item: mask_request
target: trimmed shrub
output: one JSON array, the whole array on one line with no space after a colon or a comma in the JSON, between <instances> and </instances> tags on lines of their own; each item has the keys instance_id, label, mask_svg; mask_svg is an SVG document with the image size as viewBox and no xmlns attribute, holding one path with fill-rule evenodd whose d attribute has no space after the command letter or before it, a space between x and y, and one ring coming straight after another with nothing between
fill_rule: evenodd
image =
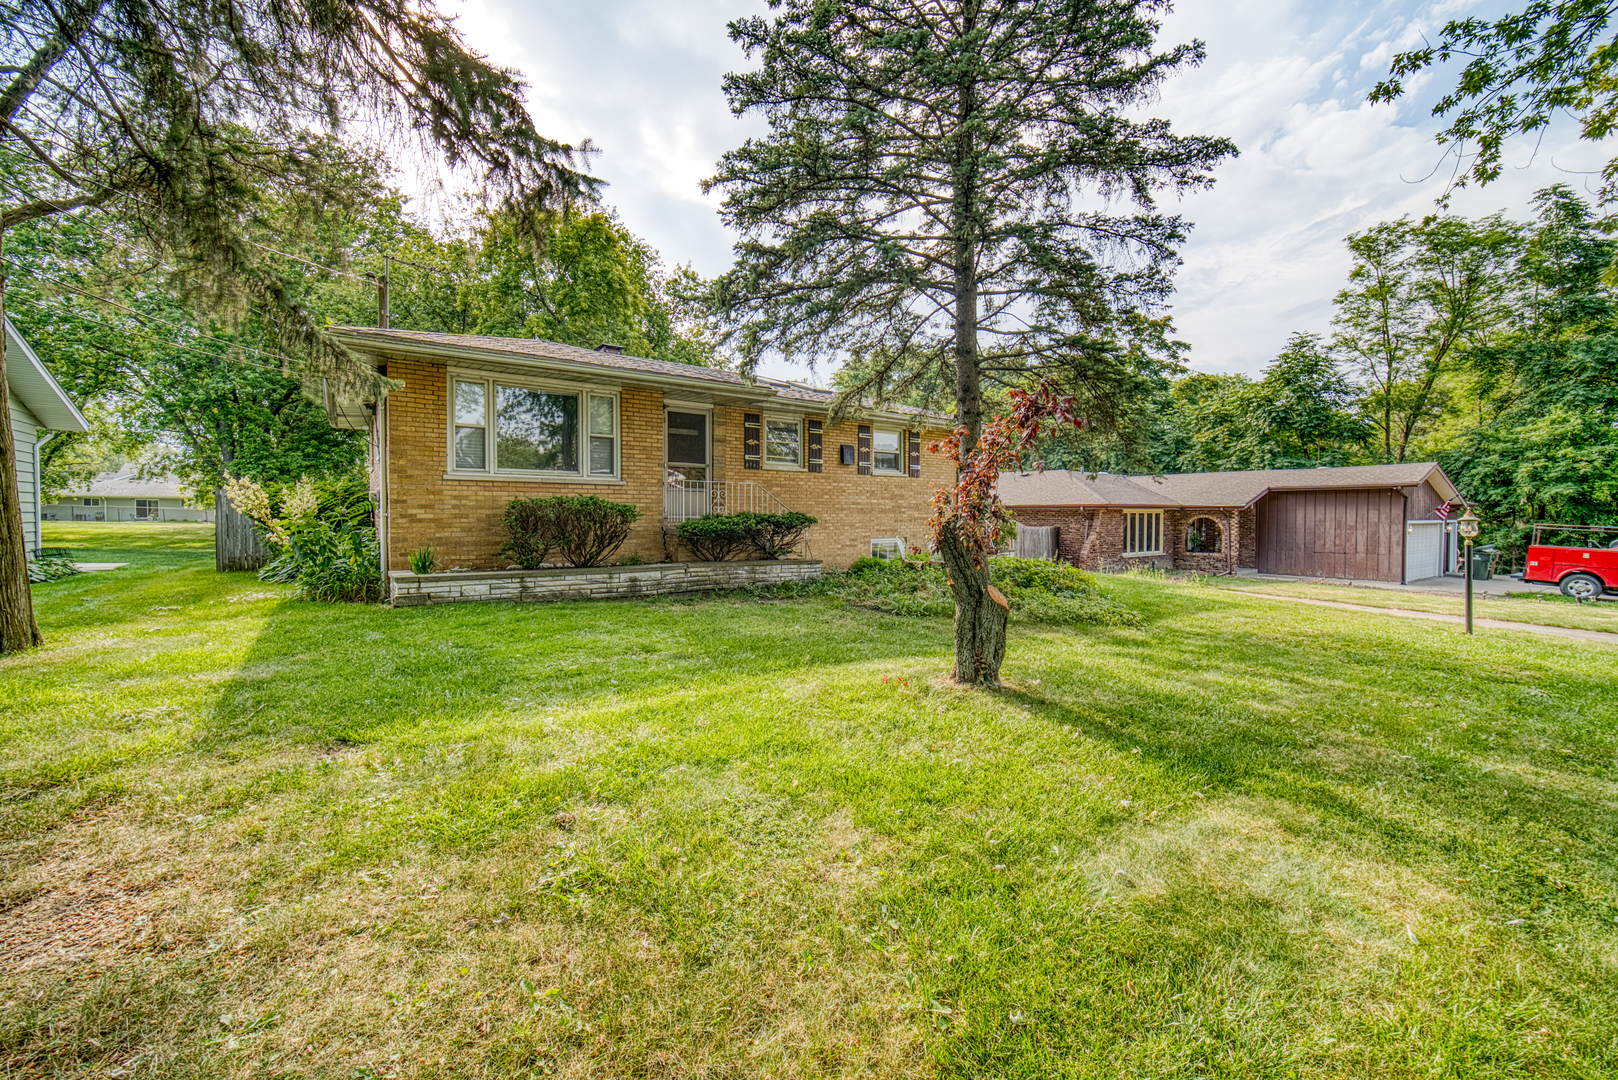
<instances>
[{"instance_id":1,"label":"trimmed shrub","mask_svg":"<svg viewBox=\"0 0 1618 1080\"><path fill-rule=\"evenodd\" d=\"M752 545L745 523L740 520L741 515L707 515L703 517L680 522L677 528L679 539L699 560L715 562L732 559L749 550Z\"/></svg>"},{"instance_id":2,"label":"trimmed shrub","mask_svg":"<svg viewBox=\"0 0 1618 1080\"><path fill-rule=\"evenodd\" d=\"M522 569L538 569L546 563L551 552L557 548L562 534L562 509L559 502L567 497L515 499L508 503L503 519L508 535L508 542L496 555L509 557Z\"/></svg>"},{"instance_id":3,"label":"trimmed shrub","mask_svg":"<svg viewBox=\"0 0 1618 1080\"><path fill-rule=\"evenodd\" d=\"M792 554L817 519L802 512L790 511L782 514L748 513L734 515L743 519L748 538L757 552L765 559L776 560Z\"/></svg>"},{"instance_id":4,"label":"trimmed shrub","mask_svg":"<svg viewBox=\"0 0 1618 1080\"><path fill-rule=\"evenodd\" d=\"M764 559L776 560L791 554L817 519L801 512L775 514L744 512L728 515L709 515L679 523L677 530L680 539L701 561L723 561L735 558L744 553L755 554Z\"/></svg>"},{"instance_id":5,"label":"trimmed shrub","mask_svg":"<svg viewBox=\"0 0 1618 1080\"><path fill-rule=\"evenodd\" d=\"M639 517L640 511L632 505L609 502L597 496L554 496L545 498L517 499L508 504L504 519L510 541L498 554L509 556L524 569L536 569L543 565L553 550L559 551L566 562L575 567L601 566L627 539L632 525Z\"/></svg>"}]
</instances>

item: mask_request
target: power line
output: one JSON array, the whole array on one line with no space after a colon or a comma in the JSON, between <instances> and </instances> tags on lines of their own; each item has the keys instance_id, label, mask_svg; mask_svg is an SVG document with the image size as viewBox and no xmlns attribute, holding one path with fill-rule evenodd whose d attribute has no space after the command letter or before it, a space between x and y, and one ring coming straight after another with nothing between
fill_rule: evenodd
<instances>
[{"instance_id":1,"label":"power line","mask_svg":"<svg viewBox=\"0 0 1618 1080\"><path fill-rule=\"evenodd\" d=\"M163 339L152 339L175 347L189 350L214 359L247 364L281 372L284 365L295 364L292 359L279 354L204 334L194 328L142 312L118 301L77 287L50 276L23 268L25 274L48 281L70 292L99 301L127 312L140 320L159 323L188 333L199 339L212 342L230 349L250 352L281 361L280 364L271 365L238 358L222 357L199 350L179 342L168 342Z\"/></svg>"},{"instance_id":2,"label":"power line","mask_svg":"<svg viewBox=\"0 0 1618 1080\"><path fill-rule=\"evenodd\" d=\"M360 282L371 283L373 278L365 274L326 266L303 257L277 249L246 237L241 237L243 242L266 252L289 259L324 273L344 276ZM100 209L97 207L69 207L54 198L42 195L20 183L15 185L32 199L55 207L64 213L77 209ZM92 182L94 186L114 193L115 198L128 199L161 212L162 208L129 192L106 185ZM108 236L113 234L86 220L84 223ZM113 237L123 242L128 242L122 237ZM174 267L164 267L178 272Z\"/></svg>"}]
</instances>

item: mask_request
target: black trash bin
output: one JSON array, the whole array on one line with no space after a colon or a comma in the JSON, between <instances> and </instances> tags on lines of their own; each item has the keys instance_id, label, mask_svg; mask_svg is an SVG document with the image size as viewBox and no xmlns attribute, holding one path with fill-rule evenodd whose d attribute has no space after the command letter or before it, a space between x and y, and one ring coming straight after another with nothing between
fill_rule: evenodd
<instances>
[{"instance_id":1,"label":"black trash bin","mask_svg":"<svg viewBox=\"0 0 1618 1080\"><path fill-rule=\"evenodd\" d=\"M1472 554L1472 575L1474 580L1492 580L1492 569L1498 549L1492 545L1488 546L1474 547Z\"/></svg>"}]
</instances>

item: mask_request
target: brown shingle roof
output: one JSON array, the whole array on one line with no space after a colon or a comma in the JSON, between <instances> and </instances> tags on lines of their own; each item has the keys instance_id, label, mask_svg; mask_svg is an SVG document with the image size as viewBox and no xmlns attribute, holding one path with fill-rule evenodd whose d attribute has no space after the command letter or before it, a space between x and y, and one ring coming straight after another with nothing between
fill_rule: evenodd
<instances>
[{"instance_id":1,"label":"brown shingle roof","mask_svg":"<svg viewBox=\"0 0 1618 1080\"><path fill-rule=\"evenodd\" d=\"M761 396L826 405L834 399L834 392L794 381L760 378L749 383L733 371L589 349L535 338L515 338L366 327L332 327L333 331L356 347L383 347L387 344L421 346L519 356L657 376L690 379L701 383L724 384L755 392L763 391ZM952 426L952 418L904 405L890 404L879 407L867 399L861 405L871 412L922 417Z\"/></svg>"},{"instance_id":2,"label":"brown shingle roof","mask_svg":"<svg viewBox=\"0 0 1618 1080\"><path fill-rule=\"evenodd\" d=\"M1436 463L1424 462L1365 466L1188 473L1153 477L1052 470L1042 473L1003 473L1000 478L1001 500L1008 506L1249 506L1269 491L1283 490L1413 486L1428 479L1441 497L1456 498L1457 491Z\"/></svg>"}]
</instances>

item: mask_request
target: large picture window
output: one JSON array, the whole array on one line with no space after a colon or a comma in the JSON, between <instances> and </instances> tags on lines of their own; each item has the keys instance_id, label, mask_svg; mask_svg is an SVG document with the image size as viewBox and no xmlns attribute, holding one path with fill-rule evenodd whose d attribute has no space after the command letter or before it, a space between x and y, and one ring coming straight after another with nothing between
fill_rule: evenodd
<instances>
[{"instance_id":1,"label":"large picture window","mask_svg":"<svg viewBox=\"0 0 1618 1080\"><path fill-rule=\"evenodd\" d=\"M1163 555L1162 538L1162 512L1126 512L1123 556Z\"/></svg>"},{"instance_id":2,"label":"large picture window","mask_svg":"<svg viewBox=\"0 0 1618 1080\"><path fill-rule=\"evenodd\" d=\"M450 435L450 457L452 471L586 478L613 478L619 474L619 425L617 396L611 393L554 389L495 380L460 377L452 381L453 414Z\"/></svg>"},{"instance_id":3,"label":"large picture window","mask_svg":"<svg viewBox=\"0 0 1618 1080\"><path fill-rule=\"evenodd\" d=\"M801 423L798 419L768 418L764 419L764 460L766 465L781 467L797 467L801 465Z\"/></svg>"}]
</instances>

